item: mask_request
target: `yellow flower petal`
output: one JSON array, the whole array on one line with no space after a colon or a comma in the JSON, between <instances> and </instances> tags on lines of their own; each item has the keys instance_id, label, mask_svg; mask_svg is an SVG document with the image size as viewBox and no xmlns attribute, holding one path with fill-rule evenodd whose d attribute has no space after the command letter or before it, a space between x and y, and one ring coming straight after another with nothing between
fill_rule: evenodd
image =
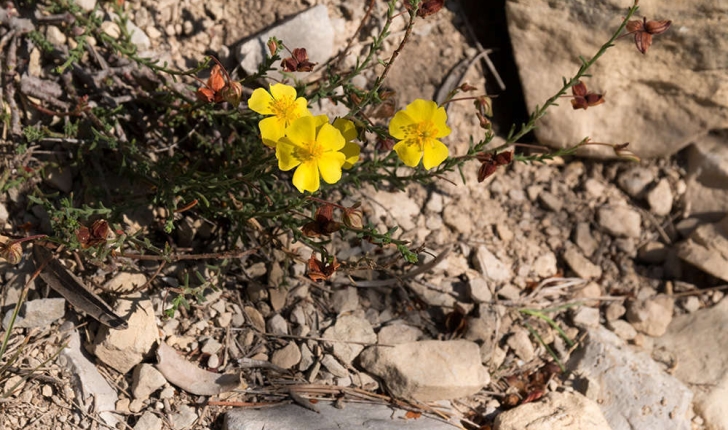
<instances>
[{"instance_id":1,"label":"yellow flower petal","mask_svg":"<svg viewBox=\"0 0 728 430\"><path fill-rule=\"evenodd\" d=\"M344 147L341 151L345 157L345 162L341 168L348 169L352 168L355 163L359 160L360 156L361 149L359 145L355 142L347 141Z\"/></svg>"},{"instance_id":2,"label":"yellow flower petal","mask_svg":"<svg viewBox=\"0 0 728 430\"><path fill-rule=\"evenodd\" d=\"M318 190L320 186L319 173L317 163L313 160L300 164L294 173L292 181L294 186L302 193L306 191L314 192Z\"/></svg>"},{"instance_id":3,"label":"yellow flower petal","mask_svg":"<svg viewBox=\"0 0 728 430\"><path fill-rule=\"evenodd\" d=\"M288 171L301 164L301 160L296 157L296 153L297 147L287 138L282 138L276 147L276 156L278 160L278 168L283 171Z\"/></svg>"},{"instance_id":4,"label":"yellow flower petal","mask_svg":"<svg viewBox=\"0 0 728 430\"><path fill-rule=\"evenodd\" d=\"M318 160L318 168L324 181L330 184L336 183L340 180L342 173L342 166L345 161L345 157L343 153L339 152L326 152Z\"/></svg>"},{"instance_id":5,"label":"yellow flower petal","mask_svg":"<svg viewBox=\"0 0 728 430\"><path fill-rule=\"evenodd\" d=\"M396 139L404 139L406 136L405 129L415 123L412 118L407 112L403 111L398 111L390 121L389 126L389 134Z\"/></svg>"},{"instance_id":6,"label":"yellow flower petal","mask_svg":"<svg viewBox=\"0 0 728 430\"><path fill-rule=\"evenodd\" d=\"M436 102L429 100L417 99L406 106L405 110L412 119L415 122L432 121L436 110L439 108Z\"/></svg>"},{"instance_id":7,"label":"yellow flower petal","mask_svg":"<svg viewBox=\"0 0 728 430\"><path fill-rule=\"evenodd\" d=\"M260 114L265 115L270 115L274 114L270 106L273 101L273 97L265 89L259 88L254 90L251 96L248 101L248 107L252 110Z\"/></svg>"},{"instance_id":8,"label":"yellow flower petal","mask_svg":"<svg viewBox=\"0 0 728 430\"><path fill-rule=\"evenodd\" d=\"M270 147L276 147L276 143L285 135L285 127L280 119L276 117L268 117L263 119L259 123L259 128L261 132L261 137L264 144Z\"/></svg>"},{"instance_id":9,"label":"yellow flower petal","mask_svg":"<svg viewBox=\"0 0 728 430\"><path fill-rule=\"evenodd\" d=\"M303 116L312 116L311 112L308 110L307 105L307 101L304 97L300 97L296 99L295 98L294 104L295 102L294 114L300 117Z\"/></svg>"},{"instance_id":10,"label":"yellow flower petal","mask_svg":"<svg viewBox=\"0 0 728 430\"><path fill-rule=\"evenodd\" d=\"M316 129L317 121L316 117L309 116L305 116L294 120L286 130L286 135L294 144L301 145L305 145L316 140Z\"/></svg>"},{"instance_id":11,"label":"yellow flower petal","mask_svg":"<svg viewBox=\"0 0 728 430\"><path fill-rule=\"evenodd\" d=\"M415 144L409 144L409 141L399 141L393 148L399 157L407 166L412 167L416 167L419 163L421 159L423 154L419 147L419 145Z\"/></svg>"},{"instance_id":12,"label":"yellow flower petal","mask_svg":"<svg viewBox=\"0 0 728 430\"><path fill-rule=\"evenodd\" d=\"M449 156L449 151L446 145L439 141L434 139L430 139L424 143L424 147L423 164L424 168L428 170L441 164Z\"/></svg>"},{"instance_id":13,"label":"yellow flower petal","mask_svg":"<svg viewBox=\"0 0 728 430\"><path fill-rule=\"evenodd\" d=\"M351 141L357 138L358 134L355 126L353 122L349 120L341 118L337 118L332 125L339 130L346 141Z\"/></svg>"},{"instance_id":14,"label":"yellow flower petal","mask_svg":"<svg viewBox=\"0 0 728 430\"><path fill-rule=\"evenodd\" d=\"M337 151L341 150L345 146L345 141L340 131L328 123L321 126L319 130L318 135L316 139L320 146L326 150Z\"/></svg>"},{"instance_id":15,"label":"yellow flower petal","mask_svg":"<svg viewBox=\"0 0 728 430\"><path fill-rule=\"evenodd\" d=\"M434 137L437 138L441 138L447 136L451 133L451 129L447 125L447 114L444 107L439 107L433 114L432 122L433 122L438 131Z\"/></svg>"},{"instance_id":16,"label":"yellow flower petal","mask_svg":"<svg viewBox=\"0 0 728 430\"><path fill-rule=\"evenodd\" d=\"M280 100L285 98L296 99L297 95L295 88L291 86L283 84L278 83L270 86L270 92L275 100Z\"/></svg>"}]
</instances>

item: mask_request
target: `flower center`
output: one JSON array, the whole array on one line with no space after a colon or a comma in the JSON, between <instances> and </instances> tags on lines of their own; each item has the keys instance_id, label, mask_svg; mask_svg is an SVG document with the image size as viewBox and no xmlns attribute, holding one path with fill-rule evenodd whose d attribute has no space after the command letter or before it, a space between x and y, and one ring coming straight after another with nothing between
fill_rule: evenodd
<instances>
[{"instance_id":1,"label":"flower center","mask_svg":"<svg viewBox=\"0 0 728 430\"><path fill-rule=\"evenodd\" d=\"M405 137L406 141L410 142L410 145L416 145L423 149L425 143L434 138L437 134L438 130L432 121L421 121L423 122L414 123L404 127Z\"/></svg>"},{"instance_id":2,"label":"flower center","mask_svg":"<svg viewBox=\"0 0 728 430\"><path fill-rule=\"evenodd\" d=\"M296 109L295 98L285 96L279 99L275 99L271 104L270 107L276 117L280 119L285 121L286 124L288 124L299 117L300 115L297 114Z\"/></svg>"},{"instance_id":3,"label":"flower center","mask_svg":"<svg viewBox=\"0 0 728 430\"><path fill-rule=\"evenodd\" d=\"M307 162L312 160L316 160L320 159L325 151L324 147L316 141L306 142L306 148L299 148L296 152L296 157L303 162Z\"/></svg>"}]
</instances>

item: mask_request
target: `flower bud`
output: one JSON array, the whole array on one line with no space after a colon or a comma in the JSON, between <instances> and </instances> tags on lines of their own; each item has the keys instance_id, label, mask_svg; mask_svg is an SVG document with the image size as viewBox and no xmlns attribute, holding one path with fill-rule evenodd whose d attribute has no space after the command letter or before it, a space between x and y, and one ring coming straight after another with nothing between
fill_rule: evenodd
<instances>
[{"instance_id":1,"label":"flower bud","mask_svg":"<svg viewBox=\"0 0 728 430\"><path fill-rule=\"evenodd\" d=\"M12 265L16 265L20 263L22 259L22 252L23 254L22 246L20 242L15 241L4 244L0 244L0 258L5 259L8 263Z\"/></svg>"},{"instance_id":2,"label":"flower bud","mask_svg":"<svg viewBox=\"0 0 728 430\"><path fill-rule=\"evenodd\" d=\"M267 43L267 47L272 57L274 55L278 52L279 47L277 39L273 38L270 38Z\"/></svg>"},{"instance_id":3,"label":"flower bud","mask_svg":"<svg viewBox=\"0 0 728 430\"><path fill-rule=\"evenodd\" d=\"M242 97L243 89L242 85L238 82L233 81L228 84L222 91L222 98L236 108L238 106Z\"/></svg>"},{"instance_id":4,"label":"flower bud","mask_svg":"<svg viewBox=\"0 0 728 430\"><path fill-rule=\"evenodd\" d=\"M344 212L343 217L343 221L346 226L353 229L359 230L363 228L363 214L361 210L348 208Z\"/></svg>"}]
</instances>

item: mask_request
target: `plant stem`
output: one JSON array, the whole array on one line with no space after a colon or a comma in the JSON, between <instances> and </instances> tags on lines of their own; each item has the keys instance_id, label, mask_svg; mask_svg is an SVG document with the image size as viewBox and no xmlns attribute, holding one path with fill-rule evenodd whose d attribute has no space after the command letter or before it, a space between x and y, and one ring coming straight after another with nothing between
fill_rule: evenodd
<instances>
[{"instance_id":1,"label":"plant stem","mask_svg":"<svg viewBox=\"0 0 728 430\"><path fill-rule=\"evenodd\" d=\"M619 37L631 17L635 14L638 9L637 1L635 0L632 6L616 31L608 41L602 45L596 54L588 61L581 57L582 64L576 74L568 81L564 77L562 88L555 94L545 102L543 106L537 107L530 117L528 123L522 125L520 130L514 134L512 129L505 143L495 148L495 152L501 151L512 145L529 132L535 128L536 122L544 116L549 108L556 103L558 99L566 94L566 91L579 82L580 79L585 76L588 70L607 50L613 46L613 42Z\"/></svg>"}]
</instances>

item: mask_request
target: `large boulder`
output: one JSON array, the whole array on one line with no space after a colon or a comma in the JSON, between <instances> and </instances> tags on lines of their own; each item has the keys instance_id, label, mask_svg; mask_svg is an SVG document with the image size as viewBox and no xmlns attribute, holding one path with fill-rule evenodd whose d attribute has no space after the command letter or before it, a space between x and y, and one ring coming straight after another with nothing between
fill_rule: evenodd
<instances>
[{"instance_id":1,"label":"large boulder","mask_svg":"<svg viewBox=\"0 0 728 430\"><path fill-rule=\"evenodd\" d=\"M639 18L673 20L671 29L653 38L653 44L646 55L638 52L631 37L621 38L589 71L593 77L584 80L590 90L606 94L606 103L597 107L575 111L567 99L562 100L540 122L535 134L541 143L555 147L572 146L588 136L596 142L622 143L630 141L630 150L642 157L666 156L674 153L712 130L728 128L728 56L719 54L728 52L728 28L723 20L728 13L728 2L711 0L668 2L656 0L644 0L640 2ZM557 92L562 84L561 78L573 76L580 66L579 55L589 59L617 28L631 1L597 0L585 2L558 0L508 0L506 4L509 30L528 109L532 110ZM590 147L587 153L594 155L614 155L609 147Z\"/></svg>"}]
</instances>

